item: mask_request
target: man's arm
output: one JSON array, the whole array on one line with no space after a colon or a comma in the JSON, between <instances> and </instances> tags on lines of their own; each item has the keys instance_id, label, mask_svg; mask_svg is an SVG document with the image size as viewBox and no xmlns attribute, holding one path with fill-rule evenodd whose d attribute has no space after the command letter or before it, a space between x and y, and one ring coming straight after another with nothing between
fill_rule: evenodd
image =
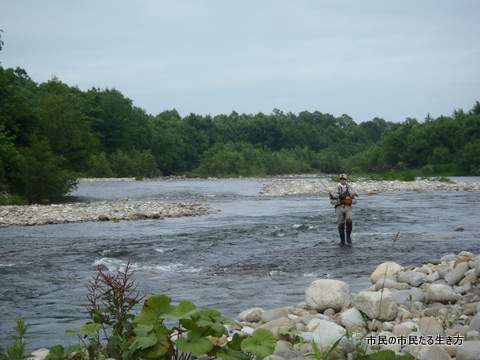
<instances>
[{"instance_id":1,"label":"man's arm","mask_svg":"<svg viewBox=\"0 0 480 360\"><path fill-rule=\"evenodd\" d=\"M329 193L330 199L337 199L339 198L338 191L332 191Z\"/></svg>"},{"instance_id":2,"label":"man's arm","mask_svg":"<svg viewBox=\"0 0 480 360\"><path fill-rule=\"evenodd\" d=\"M350 196L353 198L357 197L358 194L357 193L353 187L350 187L349 190Z\"/></svg>"}]
</instances>

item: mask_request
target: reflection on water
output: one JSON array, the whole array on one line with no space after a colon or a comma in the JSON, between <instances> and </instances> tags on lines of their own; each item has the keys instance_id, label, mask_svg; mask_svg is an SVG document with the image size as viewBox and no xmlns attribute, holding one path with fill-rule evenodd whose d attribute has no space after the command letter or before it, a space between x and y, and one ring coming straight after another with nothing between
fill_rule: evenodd
<instances>
[{"instance_id":1,"label":"reflection on water","mask_svg":"<svg viewBox=\"0 0 480 360\"><path fill-rule=\"evenodd\" d=\"M154 181L130 182L90 182L81 184L75 195L83 199L151 198L200 202L210 207L211 215L191 218L70 224L1 228L0 236L0 345L7 342L6 331L12 329L15 316L23 316L31 326L28 339L30 348L68 342L63 330L80 326L85 320L85 285L98 264L113 270L122 267L130 259L136 271L136 277L145 293L165 293L178 300L189 299L202 306L216 307L232 317L244 309L255 306L271 307L302 302L304 290L313 279L324 277L344 279L355 291L367 287L369 275L381 261L392 260L404 264L419 264L447 253L467 250L478 253L480 249L478 238L479 226L472 214L480 212L480 194L456 192L403 193L399 192L362 196L354 212L354 248L338 247L334 212L327 199L315 197L265 198L257 196L263 183L249 180L212 180L202 181L183 180L166 182ZM401 237L393 244L392 239L398 231ZM466 231L455 232L457 225L462 225Z\"/></svg>"}]
</instances>

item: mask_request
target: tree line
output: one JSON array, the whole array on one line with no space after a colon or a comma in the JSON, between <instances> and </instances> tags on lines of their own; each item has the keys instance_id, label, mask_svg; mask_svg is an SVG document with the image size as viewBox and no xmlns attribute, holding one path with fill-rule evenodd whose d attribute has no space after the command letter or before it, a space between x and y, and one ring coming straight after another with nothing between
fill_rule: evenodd
<instances>
[{"instance_id":1,"label":"tree line","mask_svg":"<svg viewBox=\"0 0 480 360\"><path fill-rule=\"evenodd\" d=\"M55 78L43 83L36 84L23 69L4 68L0 66L0 193L16 194L31 202L59 199L73 187L78 177L154 177L162 175L211 176L255 176L313 172L332 173L345 172L364 173L411 170L431 174L480 175L480 103L476 102L470 111L457 110L450 116L428 117L423 121L408 119L401 123L395 123L378 118L358 124L348 115L335 116L319 112L286 113L275 109L272 113L242 114L235 112L213 116L193 114L181 117L175 109L152 115L137 107L118 90L93 88L86 91L68 85Z\"/></svg>"}]
</instances>

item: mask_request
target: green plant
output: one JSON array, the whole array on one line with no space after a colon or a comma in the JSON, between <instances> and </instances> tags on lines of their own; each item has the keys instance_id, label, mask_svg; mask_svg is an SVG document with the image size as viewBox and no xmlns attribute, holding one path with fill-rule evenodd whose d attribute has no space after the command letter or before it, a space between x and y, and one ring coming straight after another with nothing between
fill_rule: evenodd
<instances>
[{"instance_id":1,"label":"green plant","mask_svg":"<svg viewBox=\"0 0 480 360\"><path fill-rule=\"evenodd\" d=\"M107 272L98 267L96 275L90 281L87 287L88 291L87 298L88 302L87 309L92 321L80 329L80 336L88 339L88 346L89 352L93 353L101 349L102 342L106 342L105 353L110 357L119 358L128 349L130 338L134 335L133 330L133 320L135 316L133 312L134 307L143 299L138 290L133 277L133 271L129 261L124 269L114 273Z\"/></svg>"},{"instance_id":2,"label":"green plant","mask_svg":"<svg viewBox=\"0 0 480 360\"><path fill-rule=\"evenodd\" d=\"M87 355L80 346L75 346L77 345L66 347L66 348L61 345L57 345L50 348L47 356L44 360L62 360L66 359L71 360L78 360L87 359Z\"/></svg>"},{"instance_id":3,"label":"green plant","mask_svg":"<svg viewBox=\"0 0 480 360\"><path fill-rule=\"evenodd\" d=\"M315 342L312 342L312 346L313 352L308 354L317 360L328 360L332 358L337 358L340 356L340 352L338 348L339 345L341 341L345 336L344 334L343 336L339 338L336 342L332 344L328 350L324 351L322 351Z\"/></svg>"},{"instance_id":4,"label":"green plant","mask_svg":"<svg viewBox=\"0 0 480 360\"><path fill-rule=\"evenodd\" d=\"M439 319L441 322L444 329L450 328L451 327L455 324L456 324L460 317L463 313L463 306L453 306L449 304L446 309L446 311L442 314L440 314Z\"/></svg>"},{"instance_id":5,"label":"green plant","mask_svg":"<svg viewBox=\"0 0 480 360\"><path fill-rule=\"evenodd\" d=\"M383 350L376 352L372 353L363 355L361 355L355 358L355 360L412 360L416 359L410 354L407 354L397 355L394 351L390 350Z\"/></svg>"},{"instance_id":6,"label":"green plant","mask_svg":"<svg viewBox=\"0 0 480 360\"><path fill-rule=\"evenodd\" d=\"M0 195L0 206L9 205L23 205L27 204L27 203L26 199L22 197L17 195L1 194Z\"/></svg>"},{"instance_id":7,"label":"green plant","mask_svg":"<svg viewBox=\"0 0 480 360\"><path fill-rule=\"evenodd\" d=\"M305 342L303 338L299 336L299 332L297 329L288 327L280 327L278 331L278 336L280 339L288 341L293 344L301 343Z\"/></svg>"},{"instance_id":8,"label":"green plant","mask_svg":"<svg viewBox=\"0 0 480 360\"><path fill-rule=\"evenodd\" d=\"M134 325L135 339L130 346L129 357L134 358L188 359L191 355L196 356L206 355L227 360L235 359L240 360L247 360L251 354L261 359L273 353L276 343L276 339L270 331L263 329L257 329L250 337L237 334L230 338L226 325L237 325L233 321L223 316L217 311L213 309L199 309L192 303L184 300L177 305L171 305L171 299L165 295L154 295L147 300L141 311L134 319ZM167 326L166 321L173 321L177 324L171 328Z\"/></svg>"},{"instance_id":9,"label":"green plant","mask_svg":"<svg viewBox=\"0 0 480 360\"><path fill-rule=\"evenodd\" d=\"M26 358L25 347L26 347L25 336L27 330L27 326L22 318L17 318L16 320L15 333L12 337L13 343L9 346L8 346L6 350L0 349L0 360L22 360Z\"/></svg>"},{"instance_id":10,"label":"green plant","mask_svg":"<svg viewBox=\"0 0 480 360\"><path fill-rule=\"evenodd\" d=\"M214 309L201 309L189 301L183 301L173 305L171 298L165 295L154 295L147 299L139 313L134 316L133 309L141 299L133 278L133 272L128 264L124 269L116 273L106 272L99 268L88 286L88 309L91 320L79 329L69 330L68 334L78 336L80 341L80 347L67 349L60 346L52 347L49 360L70 359L91 359L110 358L130 360L143 359L188 360L193 356L205 355L226 360L248 360L253 357L261 359L273 353L277 340L269 330L257 329L250 337L239 333L230 334L227 327L236 328L237 324Z\"/></svg>"}]
</instances>

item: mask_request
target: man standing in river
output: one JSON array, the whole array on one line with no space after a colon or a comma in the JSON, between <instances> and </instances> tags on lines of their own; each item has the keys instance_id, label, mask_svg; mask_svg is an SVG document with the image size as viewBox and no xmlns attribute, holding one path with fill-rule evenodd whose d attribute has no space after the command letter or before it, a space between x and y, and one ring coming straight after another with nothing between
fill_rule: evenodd
<instances>
[{"instance_id":1,"label":"man standing in river","mask_svg":"<svg viewBox=\"0 0 480 360\"><path fill-rule=\"evenodd\" d=\"M352 229L352 204L356 203L355 197L358 195L351 186L346 183L348 179L346 174L341 174L339 178L340 181L336 189L330 192L331 203L335 206L335 213L336 211L338 229L340 237L340 244L341 246L345 245L345 241L348 246L352 245L351 235Z\"/></svg>"}]
</instances>

